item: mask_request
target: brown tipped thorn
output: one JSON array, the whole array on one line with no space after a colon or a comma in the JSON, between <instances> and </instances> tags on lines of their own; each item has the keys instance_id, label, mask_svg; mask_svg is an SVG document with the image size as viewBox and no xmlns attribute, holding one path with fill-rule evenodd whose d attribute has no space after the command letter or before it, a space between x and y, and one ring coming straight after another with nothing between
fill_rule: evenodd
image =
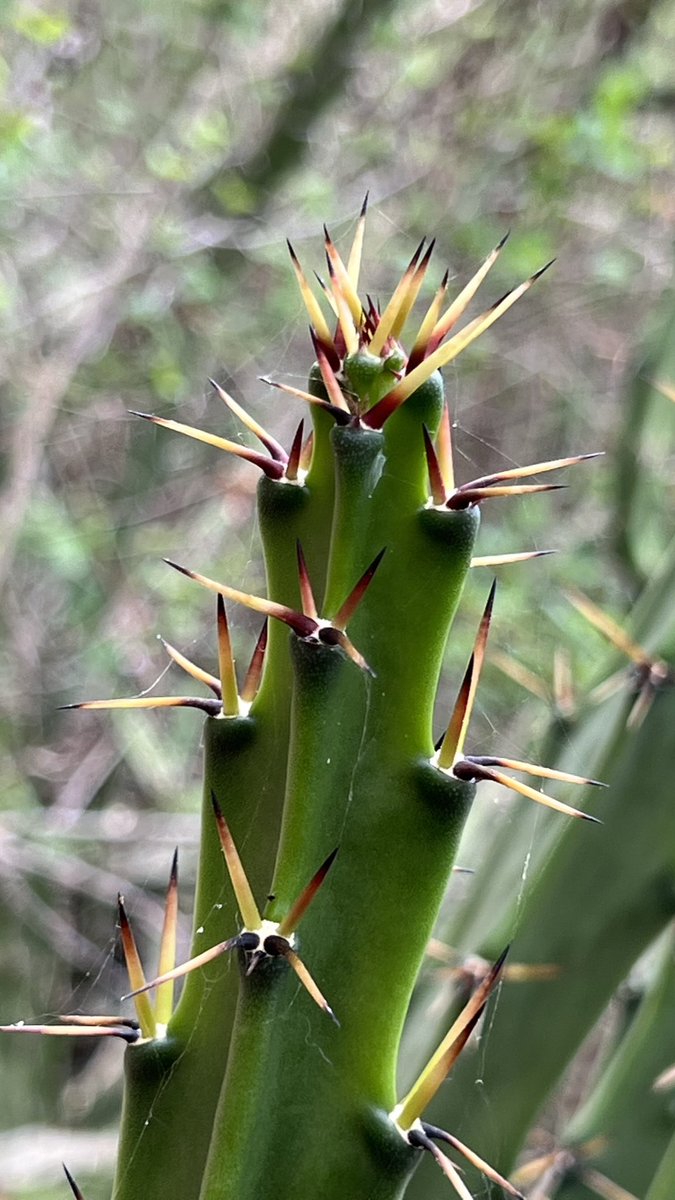
<instances>
[{"instance_id":1,"label":"brown tipped thorn","mask_svg":"<svg viewBox=\"0 0 675 1200\"><path fill-rule=\"evenodd\" d=\"M314 350L329 401L334 407L349 412L348 406L334 371L323 346L311 329L310 334Z\"/></svg>"},{"instance_id":2,"label":"brown tipped thorn","mask_svg":"<svg viewBox=\"0 0 675 1200\"><path fill-rule=\"evenodd\" d=\"M303 441L304 422L301 420L294 436L286 467L285 478L289 481L293 482L297 481L302 453Z\"/></svg>"},{"instance_id":3,"label":"brown tipped thorn","mask_svg":"<svg viewBox=\"0 0 675 1200\"><path fill-rule=\"evenodd\" d=\"M375 672L370 666L364 657L357 649L344 631L329 626L320 632L320 640L326 644L339 646L350 660L358 667L373 678L375 678Z\"/></svg>"},{"instance_id":4,"label":"brown tipped thorn","mask_svg":"<svg viewBox=\"0 0 675 1200\"><path fill-rule=\"evenodd\" d=\"M447 342L439 346L421 362L399 383L365 414L364 422L372 428L380 429L393 412L437 370L449 364L511 308L547 268L545 267L506 295L490 308L472 321Z\"/></svg>"},{"instance_id":5,"label":"brown tipped thorn","mask_svg":"<svg viewBox=\"0 0 675 1200\"><path fill-rule=\"evenodd\" d=\"M496 579L492 584L477 633L473 651L444 737L440 747L438 762L442 769L451 769L457 757L462 753L474 705L483 664L494 604L496 589Z\"/></svg>"},{"instance_id":6,"label":"brown tipped thorn","mask_svg":"<svg viewBox=\"0 0 675 1200\"><path fill-rule=\"evenodd\" d=\"M306 309L312 326L320 340L335 353L335 349L331 332L320 306L316 299L290 241L286 241L302 299Z\"/></svg>"},{"instance_id":7,"label":"brown tipped thorn","mask_svg":"<svg viewBox=\"0 0 675 1200\"><path fill-rule=\"evenodd\" d=\"M289 937L297 928L304 915L320 889L338 853L337 846L329 855L304 889L287 914L278 925L278 935L284 937Z\"/></svg>"},{"instance_id":8,"label":"brown tipped thorn","mask_svg":"<svg viewBox=\"0 0 675 1200\"><path fill-rule=\"evenodd\" d=\"M488 499L543 493L555 490L564 490L565 485L549 484L537 484L531 485L472 487L468 485L456 490L447 500L446 507L452 510L460 510Z\"/></svg>"},{"instance_id":9,"label":"brown tipped thorn","mask_svg":"<svg viewBox=\"0 0 675 1200\"><path fill-rule=\"evenodd\" d=\"M70 1024L80 1027L99 1027L110 1028L125 1027L133 1031L138 1031L140 1025L136 1019L123 1016L90 1015L82 1014L60 1014L58 1020L66 1025Z\"/></svg>"},{"instance_id":10,"label":"brown tipped thorn","mask_svg":"<svg viewBox=\"0 0 675 1200\"><path fill-rule=\"evenodd\" d=\"M122 945L129 981L133 990L138 991L146 987L146 981L135 939L127 916L123 897L121 892L118 896L118 916ZM147 996L143 995L134 1000L142 1035L147 1038L153 1038L156 1033L156 1019L153 1009Z\"/></svg>"},{"instance_id":11,"label":"brown tipped thorn","mask_svg":"<svg viewBox=\"0 0 675 1200\"><path fill-rule=\"evenodd\" d=\"M324 279L315 270L314 274L315 278L325 297L336 317L338 316L338 310L333 295Z\"/></svg>"},{"instance_id":12,"label":"brown tipped thorn","mask_svg":"<svg viewBox=\"0 0 675 1200\"><path fill-rule=\"evenodd\" d=\"M268 636L268 623L265 619L255 647L251 660L241 691L241 700L249 705L254 700L259 688L263 670Z\"/></svg>"},{"instance_id":13,"label":"brown tipped thorn","mask_svg":"<svg viewBox=\"0 0 675 1200\"><path fill-rule=\"evenodd\" d=\"M416 268L407 294L393 323L390 335L393 339L398 339L402 333L410 313L417 298L426 274L435 246L435 238L429 245L423 257Z\"/></svg>"},{"instance_id":14,"label":"brown tipped thorn","mask_svg":"<svg viewBox=\"0 0 675 1200\"><path fill-rule=\"evenodd\" d=\"M387 548L383 548L376 556L364 572L332 620L332 624L336 630L344 631L358 608L367 590L370 585L384 555Z\"/></svg>"},{"instance_id":15,"label":"brown tipped thorn","mask_svg":"<svg viewBox=\"0 0 675 1200\"><path fill-rule=\"evenodd\" d=\"M392 1116L403 1131L409 1130L425 1110L451 1069L479 1020L501 976L509 949L508 945L488 972L483 980L460 1013L435 1052L406 1096L395 1108Z\"/></svg>"},{"instance_id":16,"label":"brown tipped thorn","mask_svg":"<svg viewBox=\"0 0 675 1200\"><path fill-rule=\"evenodd\" d=\"M315 599L313 592L306 562L301 543L298 538L296 541L296 549L298 568L302 613L318 622L318 612Z\"/></svg>"},{"instance_id":17,"label":"brown tipped thorn","mask_svg":"<svg viewBox=\"0 0 675 1200\"><path fill-rule=\"evenodd\" d=\"M471 481L461 487L470 490L488 487L508 481L567 468L591 460L604 456L604 452L595 452L540 462L521 467L517 467L483 476Z\"/></svg>"},{"instance_id":18,"label":"brown tipped thorn","mask_svg":"<svg viewBox=\"0 0 675 1200\"><path fill-rule=\"evenodd\" d=\"M215 676L199 667L158 634L159 639L170 658L187 673L210 688L219 699L221 698L221 684L219 679Z\"/></svg>"},{"instance_id":19,"label":"brown tipped thorn","mask_svg":"<svg viewBox=\"0 0 675 1200\"><path fill-rule=\"evenodd\" d=\"M329 266L332 270L332 281L336 284L340 294L348 309L351 319L349 323L351 330L354 325L358 329L362 323L364 317L362 306L348 269L344 264L340 255L325 225L324 226L325 248ZM340 310L340 304L336 294L336 301L338 305L338 315L342 325L342 314Z\"/></svg>"},{"instance_id":20,"label":"brown tipped thorn","mask_svg":"<svg viewBox=\"0 0 675 1200\"><path fill-rule=\"evenodd\" d=\"M351 310L344 293L341 280L337 275L331 260L327 256L327 263L331 288L338 314L338 334L336 338L336 344L340 347L340 338L344 346L345 353L349 355L357 351L359 344L359 339L357 330Z\"/></svg>"},{"instance_id":21,"label":"brown tipped thorn","mask_svg":"<svg viewBox=\"0 0 675 1200\"><path fill-rule=\"evenodd\" d=\"M89 1037L94 1038L117 1037L130 1044L136 1042L141 1035L140 1031L130 1023L124 1023L120 1020L120 1025L103 1024L91 1025L77 1022L57 1025L18 1023L0 1026L0 1033L20 1033L46 1036L67 1037Z\"/></svg>"},{"instance_id":22,"label":"brown tipped thorn","mask_svg":"<svg viewBox=\"0 0 675 1200\"><path fill-rule=\"evenodd\" d=\"M223 596L219 593L217 597L217 624L219 669L222 697L222 711L224 716L239 716L239 700L234 656Z\"/></svg>"},{"instance_id":23,"label":"brown tipped thorn","mask_svg":"<svg viewBox=\"0 0 675 1200\"><path fill-rule=\"evenodd\" d=\"M428 1137L443 1141L451 1146L461 1154L485 1176L517 1200L525 1200L523 1193L513 1186L510 1181L500 1174L483 1159L456 1137L439 1127L422 1122L422 1129Z\"/></svg>"},{"instance_id":24,"label":"brown tipped thorn","mask_svg":"<svg viewBox=\"0 0 675 1200\"><path fill-rule=\"evenodd\" d=\"M369 348L370 352L375 355L380 355L390 335L395 322L412 286L418 262L422 252L426 238L423 238L416 249L400 281L396 287L392 296L381 315L376 329L371 340Z\"/></svg>"},{"instance_id":25,"label":"brown tipped thorn","mask_svg":"<svg viewBox=\"0 0 675 1200\"><path fill-rule=\"evenodd\" d=\"M321 992L304 964L289 945L282 953L296 974L301 983L315 1002L331 1019L338 1027L340 1023L334 1012Z\"/></svg>"},{"instance_id":26,"label":"brown tipped thorn","mask_svg":"<svg viewBox=\"0 0 675 1200\"><path fill-rule=\"evenodd\" d=\"M449 333L463 314L496 261L508 237L508 232L484 261L471 279L458 295L443 315L439 318L430 334L426 348L426 353L432 353Z\"/></svg>"},{"instance_id":27,"label":"brown tipped thorn","mask_svg":"<svg viewBox=\"0 0 675 1200\"><path fill-rule=\"evenodd\" d=\"M355 292L358 288L360 271L367 213L369 194L368 190L365 195L357 222L352 244L348 258L347 269L350 280Z\"/></svg>"},{"instance_id":28,"label":"brown tipped thorn","mask_svg":"<svg viewBox=\"0 0 675 1200\"><path fill-rule=\"evenodd\" d=\"M131 414L139 417L163 428L179 433L248 461L262 470L264 474L273 479L278 479L282 477L284 469L282 463L271 457L266 456L243 445L217 436L196 428L171 420L158 417L154 415L130 410Z\"/></svg>"},{"instance_id":29,"label":"brown tipped thorn","mask_svg":"<svg viewBox=\"0 0 675 1200\"><path fill-rule=\"evenodd\" d=\"M436 451L440 470L446 491L446 495L455 488L454 474L454 463L452 441L452 431L449 410L447 403L443 407L436 445Z\"/></svg>"},{"instance_id":30,"label":"brown tipped thorn","mask_svg":"<svg viewBox=\"0 0 675 1200\"><path fill-rule=\"evenodd\" d=\"M590 786L606 788L606 783L586 777L509 758L489 756L467 756L468 761L472 761L484 766L495 766L518 771L537 777L575 784L583 786Z\"/></svg>"},{"instance_id":31,"label":"brown tipped thorn","mask_svg":"<svg viewBox=\"0 0 675 1200\"><path fill-rule=\"evenodd\" d=\"M445 504L447 497L447 491L433 443L427 427L423 425L423 436L431 494L434 505L440 507Z\"/></svg>"},{"instance_id":32,"label":"brown tipped thorn","mask_svg":"<svg viewBox=\"0 0 675 1200\"><path fill-rule=\"evenodd\" d=\"M522 552L499 555L477 556L471 559L470 567L489 567L493 568L499 566L515 564L528 561L550 555L557 552L554 550L539 550L535 551Z\"/></svg>"},{"instance_id":33,"label":"brown tipped thorn","mask_svg":"<svg viewBox=\"0 0 675 1200\"><path fill-rule=\"evenodd\" d=\"M90 711L124 709L144 709L186 707L197 708L212 716L218 715L221 711L222 706L220 701L204 699L197 697L181 697L171 696L155 697L146 696L142 697L114 699L108 700L97 700L60 706L64 710L69 709L74 710L78 709Z\"/></svg>"},{"instance_id":34,"label":"brown tipped thorn","mask_svg":"<svg viewBox=\"0 0 675 1200\"><path fill-rule=\"evenodd\" d=\"M222 955L234 949L238 948L240 940L238 936L217 944L193 958L146 983L141 987L123 996L123 1000L142 996L152 989L161 987L172 982L213 961Z\"/></svg>"},{"instance_id":35,"label":"brown tipped thorn","mask_svg":"<svg viewBox=\"0 0 675 1200\"><path fill-rule=\"evenodd\" d=\"M351 422L352 418L344 403L344 398L340 392L342 404L339 408L322 398L287 384L275 381L263 375L259 380L269 386L300 399L316 407L320 407L329 412L337 424L347 424Z\"/></svg>"},{"instance_id":36,"label":"brown tipped thorn","mask_svg":"<svg viewBox=\"0 0 675 1200\"><path fill-rule=\"evenodd\" d=\"M261 927L262 919L254 898L253 894L231 834L213 789L211 799L222 849L231 883L244 925L246 930L255 931Z\"/></svg>"},{"instance_id":37,"label":"brown tipped thorn","mask_svg":"<svg viewBox=\"0 0 675 1200\"><path fill-rule=\"evenodd\" d=\"M450 1181L457 1195L463 1200L473 1200L472 1194L462 1179L458 1169L423 1130L415 1128L408 1133L408 1140L411 1146L428 1152L438 1164L446 1178Z\"/></svg>"},{"instance_id":38,"label":"brown tipped thorn","mask_svg":"<svg viewBox=\"0 0 675 1200\"><path fill-rule=\"evenodd\" d=\"M165 908L158 967L158 975L162 976L174 969L176 964L177 929L178 923L178 847L174 852L165 902ZM174 991L172 982L167 982L158 989L155 1005L155 1016L158 1024L166 1026L172 1016Z\"/></svg>"},{"instance_id":39,"label":"brown tipped thorn","mask_svg":"<svg viewBox=\"0 0 675 1200\"><path fill-rule=\"evenodd\" d=\"M499 784L523 796L564 815L582 819L593 823L602 824L600 820L590 814L567 805L519 781L512 778L500 771L474 763L469 758L455 763L453 771L457 778L471 780L489 780Z\"/></svg>"},{"instance_id":40,"label":"brown tipped thorn","mask_svg":"<svg viewBox=\"0 0 675 1200\"><path fill-rule=\"evenodd\" d=\"M406 372L412 371L423 359L427 351L430 337L436 324L439 319L448 289L449 271L446 270L440 285L423 319L413 345L406 368Z\"/></svg>"},{"instance_id":41,"label":"brown tipped thorn","mask_svg":"<svg viewBox=\"0 0 675 1200\"><path fill-rule=\"evenodd\" d=\"M84 1200L84 1196L69 1171L65 1164L62 1164L65 1175L70 1188L76 1200Z\"/></svg>"},{"instance_id":42,"label":"brown tipped thorn","mask_svg":"<svg viewBox=\"0 0 675 1200\"><path fill-rule=\"evenodd\" d=\"M176 570L210 590L220 594L253 610L282 621L286 624L300 637L307 637L316 631L316 622L284 605L234 589L193 571L165 558L163 561Z\"/></svg>"},{"instance_id":43,"label":"brown tipped thorn","mask_svg":"<svg viewBox=\"0 0 675 1200\"><path fill-rule=\"evenodd\" d=\"M272 458L284 464L287 456L283 446L271 435L212 378L208 381L226 405L259 440L265 447Z\"/></svg>"}]
</instances>

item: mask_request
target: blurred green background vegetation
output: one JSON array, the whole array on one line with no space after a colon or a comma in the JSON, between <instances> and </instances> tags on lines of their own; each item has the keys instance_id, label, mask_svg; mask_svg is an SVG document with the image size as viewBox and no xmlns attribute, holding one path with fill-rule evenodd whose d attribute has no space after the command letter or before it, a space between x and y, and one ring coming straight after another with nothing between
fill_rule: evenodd
<instances>
[{"instance_id":1,"label":"blurred green background vegetation","mask_svg":"<svg viewBox=\"0 0 675 1200\"><path fill-rule=\"evenodd\" d=\"M422 234L437 236L432 289L447 266L460 287L508 227L512 236L484 291L487 303L555 255L556 266L531 294L447 373L457 447L467 475L576 451L607 450L603 463L577 469L567 492L486 510L479 553L555 547L557 556L504 570L492 644L550 683L555 650L565 647L580 692L595 682L593 636L561 595L571 580L620 618L670 538L672 517L675 409L649 385L654 375L675 380L673 293L675 9L665 0L501 2L497 0L301 0L47 3L8 0L0 14L0 371L2 377L0 527L2 764L0 768L0 1021L41 1019L69 1010L108 1011L125 986L115 949L114 896L123 890L150 962L160 922L160 897L174 844L180 844L186 926L196 854L200 719L191 713L71 714L57 707L80 699L183 687L155 635L161 634L210 669L215 665L214 620L202 592L164 567L165 553L240 586L263 587L252 509L256 472L215 452L136 421L127 409L156 412L236 438L241 433L206 381L212 375L288 442L296 415L257 379L266 372L300 387L310 362L304 316L288 266L284 237L290 237L307 266L322 270L321 222L338 238L349 233L367 188L371 202L364 277L372 294L386 295ZM65 1157L78 1179L98 1170L87 1196L105 1197L120 1091L122 1048L15 1038L0 1043L0 1196L62 1196L58 1164ZM486 674L473 752L523 751L547 722L548 708L492 667ZM450 652L446 700L455 686L490 579L475 571ZM235 636L241 655L249 653L253 626L236 613Z\"/></svg>"}]
</instances>

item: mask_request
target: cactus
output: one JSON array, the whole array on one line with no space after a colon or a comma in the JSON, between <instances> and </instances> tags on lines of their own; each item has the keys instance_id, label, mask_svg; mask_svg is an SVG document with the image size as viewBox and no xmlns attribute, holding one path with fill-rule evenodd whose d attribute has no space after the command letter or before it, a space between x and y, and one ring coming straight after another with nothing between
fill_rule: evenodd
<instances>
[{"instance_id":1,"label":"cactus","mask_svg":"<svg viewBox=\"0 0 675 1200\"><path fill-rule=\"evenodd\" d=\"M495 946L494 962L403 1089L396 1080L404 1021L450 875L462 828L482 781L499 783L552 810L551 820L574 823L576 840L597 837L592 813L550 796L513 776L591 786L595 781L555 768L465 751L496 594L491 586L471 656L440 745L434 746L434 710L447 639L469 569L535 557L529 552L482 559L473 554L482 505L496 499L556 490L547 477L595 456L587 453L493 473L460 484L455 480L449 419L440 372L529 291L542 270L456 331L456 326L504 247L504 238L454 300L448 301L446 274L411 338L404 333L429 268L433 247L420 244L386 306L360 300L359 279L366 210L364 205L346 263L326 233L328 282L314 291L293 249L290 257L310 323L314 359L306 392L274 379L266 382L309 407L313 427L307 439L302 420L288 452L214 381L215 392L258 440L259 450L149 413L136 414L147 422L241 457L260 471L257 504L267 581L267 597L249 594L205 572L211 565L167 563L216 598L218 674L207 672L167 643L168 655L211 694L88 701L72 708L192 707L205 714L202 840L192 945L188 960L176 965L177 860L171 866L157 976L144 973L123 897L118 900L119 928L137 1015L66 1015L56 1025L4 1027L58 1036L115 1037L125 1043L125 1092L114 1200L285 1200L302 1197L395 1200L427 1154L459 1197L471 1196L456 1155L509 1195L521 1195L475 1145L427 1121L429 1106L479 1021L504 971L505 950ZM265 622L246 675L235 669L225 602L255 611ZM183 993L174 1005L174 984L185 977Z\"/></svg>"}]
</instances>

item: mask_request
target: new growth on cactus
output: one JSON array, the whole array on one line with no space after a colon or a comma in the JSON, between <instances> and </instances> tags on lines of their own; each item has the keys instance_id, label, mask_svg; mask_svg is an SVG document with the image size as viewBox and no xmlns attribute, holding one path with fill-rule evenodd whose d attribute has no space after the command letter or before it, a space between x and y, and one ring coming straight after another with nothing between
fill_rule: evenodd
<instances>
[{"instance_id":1,"label":"new growth on cactus","mask_svg":"<svg viewBox=\"0 0 675 1200\"><path fill-rule=\"evenodd\" d=\"M510 1195L522 1194L459 1137L425 1121L425 1111L478 1024L503 974L504 954L488 970L415 1082L404 1091L397 1082L398 1050L408 1006L450 875L460 834L478 782L500 783L567 817L598 820L511 777L507 772L584 785L596 781L522 760L465 753L496 593L492 585L471 658L443 739L434 746L435 701L448 635L470 567L518 563L543 553L534 550L489 557L473 555L482 504L492 499L545 493L562 485L538 479L596 457L586 453L456 481L451 426L440 372L526 294L545 267L455 331L506 242L506 236L449 304L447 272L410 337L405 335L432 261L434 245L421 242L383 309L358 288L366 215L365 201L346 262L326 230L327 280L314 289L293 248L288 246L315 353L306 390L266 377L265 384L308 405L313 429L307 439L301 421L289 452L213 380L215 393L261 445L261 450L154 414L136 413L146 422L235 455L259 469L258 512L267 576L267 596L256 596L167 557L167 564L217 596L217 674L204 670L167 642L168 657L213 694L86 701L73 709L192 707L204 712L205 781L201 854L191 954L176 966L176 859L172 868L157 976L149 981L142 968L123 900L119 899L119 925L137 1018L72 1016L39 1032L126 1040L125 1097L114 1200L288 1200L313 1196L328 1200L391 1200L402 1195L423 1153L432 1155L459 1197L470 1200L470 1188L446 1151L456 1152ZM246 606L266 619L242 688L238 686L224 602ZM173 985L183 976L185 990L174 1008Z\"/></svg>"}]
</instances>

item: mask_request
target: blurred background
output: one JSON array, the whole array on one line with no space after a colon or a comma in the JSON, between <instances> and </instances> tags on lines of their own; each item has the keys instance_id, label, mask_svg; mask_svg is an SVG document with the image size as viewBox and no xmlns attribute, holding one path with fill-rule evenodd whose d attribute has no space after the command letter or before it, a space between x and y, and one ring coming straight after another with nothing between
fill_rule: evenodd
<instances>
[{"instance_id":1,"label":"blurred background","mask_svg":"<svg viewBox=\"0 0 675 1200\"><path fill-rule=\"evenodd\" d=\"M486 672L473 747L517 754L545 727L554 653L564 646L579 690L595 681L592 637L560 592L572 580L620 619L672 533L675 407L651 385L653 377L675 380L675 308L672 289L675 212L675 9L665 0L510 0L279 0L246 4L225 0L6 2L0 14L0 377L1 784L0 795L0 1022L48 1020L59 1011L113 1011L125 982L116 951L114 899L122 889L152 971L171 853L180 845L185 947L196 852L201 720L196 713L63 713L58 706L89 698L182 690L157 633L212 670L217 652L210 601L161 562L164 554L251 591L264 585L252 512L256 470L129 416L128 409L160 413L235 439L241 432L206 380L212 375L287 442L301 413L258 380L265 373L301 387L310 361L304 317L283 242L290 237L307 268L322 270L322 221L345 247L366 190L371 194L363 280L372 294L386 296L422 234L437 237L429 296L447 267L459 288L508 228L512 235L483 292L484 306L554 256L557 264L529 295L446 373L462 479L496 468L576 452L606 450L607 458L569 474L567 493L496 505L486 514L479 553L555 547L558 555L503 571L492 646L538 676L539 701L493 666ZM8 1037L0 1041L0 1197L61 1196L61 1159L88 1183L90 1200L109 1195L123 1048ZM489 584L489 572L475 571L458 621L438 716L441 724ZM238 612L233 633L241 656L250 653L253 626Z\"/></svg>"}]
</instances>

